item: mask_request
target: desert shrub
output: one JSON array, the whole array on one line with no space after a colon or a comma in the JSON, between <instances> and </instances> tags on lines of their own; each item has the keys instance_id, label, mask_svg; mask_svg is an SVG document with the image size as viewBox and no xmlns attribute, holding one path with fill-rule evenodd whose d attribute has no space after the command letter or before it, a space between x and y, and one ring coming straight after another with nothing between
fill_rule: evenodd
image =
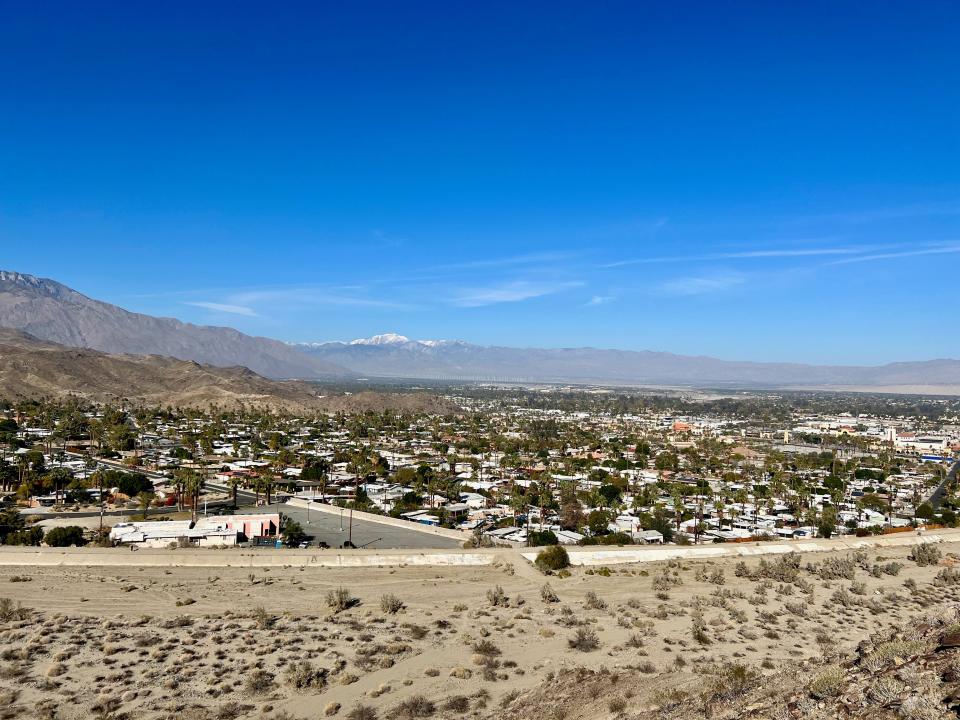
<instances>
[{"instance_id":1,"label":"desert shrub","mask_svg":"<svg viewBox=\"0 0 960 720\"><path fill-rule=\"evenodd\" d=\"M627 703L625 699L621 697L617 697L611 699L608 703L608 708L612 713L616 714L626 711Z\"/></svg>"},{"instance_id":2,"label":"desert shrub","mask_svg":"<svg viewBox=\"0 0 960 720\"><path fill-rule=\"evenodd\" d=\"M486 595L488 602L495 607L500 607L508 605L509 599L502 587L498 585L493 588L487 590Z\"/></svg>"},{"instance_id":3,"label":"desert shrub","mask_svg":"<svg viewBox=\"0 0 960 720\"><path fill-rule=\"evenodd\" d=\"M599 639L597 634L594 630L586 628L578 628L573 636L568 639L568 644L570 648L583 652L589 652L598 649L600 645Z\"/></svg>"},{"instance_id":4,"label":"desert shrub","mask_svg":"<svg viewBox=\"0 0 960 720\"><path fill-rule=\"evenodd\" d=\"M701 614L697 613L692 616L691 635L696 642L702 645L707 645L711 643L707 630L706 622Z\"/></svg>"},{"instance_id":5,"label":"desert shrub","mask_svg":"<svg viewBox=\"0 0 960 720\"><path fill-rule=\"evenodd\" d=\"M835 696L840 692L844 678L843 670L836 665L825 670L812 680L809 687L810 694L815 698L820 699Z\"/></svg>"},{"instance_id":6,"label":"desert shrub","mask_svg":"<svg viewBox=\"0 0 960 720\"><path fill-rule=\"evenodd\" d=\"M724 585L725 581L724 574L722 568L718 567L710 573L709 578L709 582L718 585Z\"/></svg>"},{"instance_id":7,"label":"desert shrub","mask_svg":"<svg viewBox=\"0 0 960 720\"><path fill-rule=\"evenodd\" d=\"M0 598L0 621L23 620L29 617L29 610L25 609L20 603L15 604L10 598Z\"/></svg>"},{"instance_id":8,"label":"desert shrub","mask_svg":"<svg viewBox=\"0 0 960 720\"><path fill-rule=\"evenodd\" d=\"M721 699L730 700L745 694L759 675L757 672L742 664L736 663L730 663L719 666L707 682L707 692L715 699Z\"/></svg>"},{"instance_id":9,"label":"desert shrub","mask_svg":"<svg viewBox=\"0 0 960 720\"><path fill-rule=\"evenodd\" d=\"M807 607L804 603L800 602L795 603L787 602L784 606L787 611L794 615L801 617L806 617L807 613Z\"/></svg>"},{"instance_id":10,"label":"desert shrub","mask_svg":"<svg viewBox=\"0 0 960 720\"><path fill-rule=\"evenodd\" d=\"M944 587L960 583L960 570L949 568L945 568L938 573L933 580L933 584L939 587Z\"/></svg>"},{"instance_id":11,"label":"desert shrub","mask_svg":"<svg viewBox=\"0 0 960 720\"><path fill-rule=\"evenodd\" d=\"M473 644L472 648L475 653L485 656L496 656L500 654L500 650L492 641L485 639L481 639Z\"/></svg>"},{"instance_id":12,"label":"desert shrub","mask_svg":"<svg viewBox=\"0 0 960 720\"><path fill-rule=\"evenodd\" d=\"M447 712L451 712L459 714L465 713L469 710L470 704L469 697L462 695L458 695L447 699L443 705L443 709Z\"/></svg>"},{"instance_id":13,"label":"desert shrub","mask_svg":"<svg viewBox=\"0 0 960 720\"><path fill-rule=\"evenodd\" d=\"M875 680L868 690L867 695L877 706L883 706L895 701L898 701L906 689L905 685L895 678L889 677L880 677Z\"/></svg>"},{"instance_id":14,"label":"desert shrub","mask_svg":"<svg viewBox=\"0 0 960 720\"><path fill-rule=\"evenodd\" d=\"M267 612L265 608L261 606L257 606L254 610L252 614L256 627L263 630L272 628L276 622L276 617Z\"/></svg>"},{"instance_id":15,"label":"desert shrub","mask_svg":"<svg viewBox=\"0 0 960 720\"><path fill-rule=\"evenodd\" d=\"M800 554L796 552L791 552L773 560L761 559L755 572L749 575L752 579L767 579L782 582L792 583L799 577L801 564Z\"/></svg>"},{"instance_id":16,"label":"desert shrub","mask_svg":"<svg viewBox=\"0 0 960 720\"><path fill-rule=\"evenodd\" d=\"M853 596L845 587L840 587L832 593L831 600L835 603L843 607L848 608L858 605L861 601Z\"/></svg>"},{"instance_id":17,"label":"desert shrub","mask_svg":"<svg viewBox=\"0 0 960 720\"><path fill-rule=\"evenodd\" d=\"M856 562L850 557L827 557L821 563L809 566L809 569L816 574L823 580L844 579L853 580L856 574L857 566Z\"/></svg>"},{"instance_id":18,"label":"desert shrub","mask_svg":"<svg viewBox=\"0 0 960 720\"><path fill-rule=\"evenodd\" d=\"M908 558L912 560L919 566L926 566L935 565L939 563L942 557L941 551L932 543L923 543L915 547Z\"/></svg>"},{"instance_id":19,"label":"desert shrub","mask_svg":"<svg viewBox=\"0 0 960 720\"><path fill-rule=\"evenodd\" d=\"M857 595L865 595L867 591L867 587L865 582L860 581L853 581L850 586L850 592Z\"/></svg>"},{"instance_id":20,"label":"desert shrub","mask_svg":"<svg viewBox=\"0 0 960 720\"><path fill-rule=\"evenodd\" d=\"M541 587L540 593L542 601L549 603L554 603L559 601L559 598L548 582Z\"/></svg>"},{"instance_id":21,"label":"desert shrub","mask_svg":"<svg viewBox=\"0 0 960 720\"><path fill-rule=\"evenodd\" d=\"M892 576L897 576L900 572L903 567L903 564L898 562L889 562L881 566L881 569L884 574Z\"/></svg>"},{"instance_id":22,"label":"desert shrub","mask_svg":"<svg viewBox=\"0 0 960 720\"><path fill-rule=\"evenodd\" d=\"M340 587L328 591L326 598L327 606L335 612L340 612L349 608L356 604L357 600L351 596L350 591L344 587Z\"/></svg>"},{"instance_id":23,"label":"desert shrub","mask_svg":"<svg viewBox=\"0 0 960 720\"><path fill-rule=\"evenodd\" d=\"M382 612L389 614L394 614L400 611L404 607L404 603L395 595L388 593L381 596L380 605Z\"/></svg>"},{"instance_id":24,"label":"desert shrub","mask_svg":"<svg viewBox=\"0 0 960 720\"><path fill-rule=\"evenodd\" d=\"M248 674L244 682L244 688L247 693L253 695L263 694L274 688L274 677L271 673L258 669L256 669Z\"/></svg>"},{"instance_id":25,"label":"desert shrub","mask_svg":"<svg viewBox=\"0 0 960 720\"><path fill-rule=\"evenodd\" d=\"M669 569L665 568L662 573L655 575L652 581L652 586L655 591L660 591L665 592L682 583L682 579L677 575L670 573Z\"/></svg>"},{"instance_id":26,"label":"desert shrub","mask_svg":"<svg viewBox=\"0 0 960 720\"><path fill-rule=\"evenodd\" d=\"M536 566L542 571L557 571L566 568L570 565L569 556L565 548L560 545L550 545L539 552L535 560Z\"/></svg>"},{"instance_id":27,"label":"desert shrub","mask_svg":"<svg viewBox=\"0 0 960 720\"><path fill-rule=\"evenodd\" d=\"M378 716L376 710L372 707L361 704L360 703L349 711L346 716L346 720L378 720Z\"/></svg>"},{"instance_id":28,"label":"desert shrub","mask_svg":"<svg viewBox=\"0 0 960 720\"><path fill-rule=\"evenodd\" d=\"M394 712L394 716L400 720L414 720L418 718L424 718L431 717L436 711L436 707L434 703L421 695L414 695L404 700L395 707Z\"/></svg>"},{"instance_id":29,"label":"desert shrub","mask_svg":"<svg viewBox=\"0 0 960 720\"><path fill-rule=\"evenodd\" d=\"M589 609L600 610L605 610L609 605L593 591L587 591L584 602L584 606Z\"/></svg>"},{"instance_id":30,"label":"desert shrub","mask_svg":"<svg viewBox=\"0 0 960 720\"><path fill-rule=\"evenodd\" d=\"M323 668L316 668L308 661L303 660L292 664L287 667L284 673L284 679L286 684L297 690L316 689L323 688L326 684L327 670Z\"/></svg>"}]
</instances>

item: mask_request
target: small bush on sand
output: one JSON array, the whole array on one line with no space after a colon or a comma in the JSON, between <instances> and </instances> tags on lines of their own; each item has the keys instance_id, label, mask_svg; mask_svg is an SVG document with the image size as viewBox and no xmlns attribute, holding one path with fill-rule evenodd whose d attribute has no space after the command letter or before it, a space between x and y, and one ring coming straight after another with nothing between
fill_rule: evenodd
<instances>
[{"instance_id":1,"label":"small bush on sand","mask_svg":"<svg viewBox=\"0 0 960 720\"><path fill-rule=\"evenodd\" d=\"M263 606L257 606L252 613L255 624L258 629L266 630L272 628L276 621L276 617L267 612Z\"/></svg>"},{"instance_id":2,"label":"small bush on sand","mask_svg":"<svg viewBox=\"0 0 960 720\"><path fill-rule=\"evenodd\" d=\"M292 664L287 667L284 673L284 679L287 685L297 690L318 689L324 687L326 683L327 670L322 668L316 668L308 661L303 660Z\"/></svg>"},{"instance_id":3,"label":"small bush on sand","mask_svg":"<svg viewBox=\"0 0 960 720\"><path fill-rule=\"evenodd\" d=\"M827 557L819 565L810 565L809 569L814 572L823 580L844 579L853 580L856 574L857 564L853 558L849 557Z\"/></svg>"},{"instance_id":4,"label":"small bush on sand","mask_svg":"<svg viewBox=\"0 0 960 720\"><path fill-rule=\"evenodd\" d=\"M346 720L378 720L378 716L376 711L373 707L361 704L359 704L349 711L346 716Z\"/></svg>"},{"instance_id":5,"label":"small bush on sand","mask_svg":"<svg viewBox=\"0 0 960 720\"><path fill-rule=\"evenodd\" d=\"M584 602L584 606L589 609L600 610L605 610L608 606L605 600L601 598L593 591L587 591Z\"/></svg>"},{"instance_id":6,"label":"small bush on sand","mask_svg":"<svg viewBox=\"0 0 960 720\"><path fill-rule=\"evenodd\" d=\"M708 693L714 700L731 700L746 693L758 676L757 672L740 663L725 663L717 667L707 682Z\"/></svg>"},{"instance_id":7,"label":"small bush on sand","mask_svg":"<svg viewBox=\"0 0 960 720\"><path fill-rule=\"evenodd\" d=\"M479 655L490 656L495 656L500 654L500 650L492 641L485 639L481 639L473 644L473 651Z\"/></svg>"},{"instance_id":8,"label":"small bush on sand","mask_svg":"<svg viewBox=\"0 0 960 720\"><path fill-rule=\"evenodd\" d=\"M340 587L333 590L328 591L326 598L326 602L329 608L336 613L340 612L349 608L356 604L356 599L352 597L349 590L344 587Z\"/></svg>"},{"instance_id":9,"label":"small bush on sand","mask_svg":"<svg viewBox=\"0 0 960 720\"><path fill-rule=\"evenodd\" d=\"M487 589L486 597L490 604L495 607L502 607L508 605L509 599L502 587L498 585L493 588L488 590Z\"/></svg>"},{"instance_id":10,"label":"small bush on sand","mask_svg":"<svg viewBox=\"0 0 960 720\"><path fill-rule=\"evenodd\" d=\"M570 648L583 652L589 652L598 649L600 646L599 638L594 630L586 628L578 628L574 636L568 639L568 644Z\"/></svg>"},{"instance_id":11,"label":"small bush on sand","mask_svg":"<svg viewBox=\"0 0 960 720\"><path fill-rule=\"evenodd\" d=\"M536 566L542 571L557 571L566 568L570 565L569 556L565 548L559 545L552 545L540 551L535 560Z\"/></svg>"},{"instance_id":12,"label":"small bush on sand","mask_svg":"<svg viewBox=\"0 0 960 720\"><path fill-rule=\"evenodd\" d=\"M380 602L381 610L385 613L394 614L400 611L404 606L403 602L395 595L388 593L382 596Z\"/></svg>"},{"instance_id":13,"label":"small bush on sand","mask_svg":"<svg viewBox=\"0 0 960 720\"><path fill-rule=\"evenodd\" d=\"M0 621L23 620L29 616L29 610L23 608L21 604L15 604L10 598L0 598Z\"/></svg>"},{"instance_id":14,"label":"small bush on sand","mask_svg":"<svg viewBox=\"0 0 960 720\"><path fill-rule=\"evenodd\" d=\"M436 712L436 707L434 703L421 695L415 695L408 698L395 707L393 716L401 720L413 720L430 717Z\"/></svg>"},{"instance_id":15,"label":"small bush on sand","mask_svg":"<svg viewBox=\"0 0 960 720\"><path fill-rule=\"evenodd\" d=\"M617 714L625 711L627 706L626 700L621 697L617 697L610 700L608 704L608 708L612 713Z\"/></svg>"},{"instance_id":16,"label":"small bush on sand","mask_svg":"<svg viewBox=\"0 0 960 720\"><path fill-rule=\"evenodd\" d=\"M469 709L470 703L468 696L459 695L447 699L444 703L443 708L446 712L450 712L460 714L466 713Z\"/></svg>"},{"instance_id":17,"label":"small bush on sand","mask_svg":"<svg viewBox=\"0 0 960 720\"><path fill-rule=\"evenodd\" d=\"M541 587L540 594L543 601L547 603L555 603L559 601L559 598L548 582Z\"/></svg>"},{"instance_id":18,"label":"small bush on sand","mask_svg":"<svg viewBox=\"0 0 960 720\"><path fill-rule=\"evenodd\" d=\"M696 642L702 645L707 645L711 643L711 641L707 632L707 626L703 616L699 614L695 614L692 618L691 635Z\"/></svg>"},{"instance_id":19,"label":"small bush on sand","mask_svg":"<svg viewBox=\"0 0 960 720\"><path fill-rule=\"evenodd\" d=\"M919 566L926 566L935 565L940 562L942 555L941 551L932 543L922 543L914 548L909 557L912 560Z\"/></svg>"},{"instance_id":20,"label":"small bush on sand","mask_svg":"<svg viewBox=\"0 0 960 720\"><path fill-rule=\"evenodd\" d=\"M263 694L274 688L274 676L270 673L259 669L251 672L246 678L244 684L244 688L248 694L253 695Z\"/></svg>"},{"instance_id":21,"label":"small bush on sand","mask_svg":"<svg viewBox=\"0 0 960 720\"><path fill-rule=\"evenodd\" d=\"M809 689L811 695L815 698L820 699L833 696L839 693L841 689L844 677L842 669L835 666L822 671L810 684Z\"/></svg>"}]
</instances>

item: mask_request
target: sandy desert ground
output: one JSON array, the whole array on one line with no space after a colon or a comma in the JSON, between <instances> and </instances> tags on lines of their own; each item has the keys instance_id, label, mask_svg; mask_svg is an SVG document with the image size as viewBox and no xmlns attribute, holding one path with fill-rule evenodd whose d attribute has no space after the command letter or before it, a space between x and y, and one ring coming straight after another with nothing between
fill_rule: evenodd
<instances>
[{"instance_id":1,"label":"sandy desert ground","mask_svg":"<svg viewBox=\"0 0 960 720\"><path fill-rule=\"evenodd\" d=\"M0 718L163 718L192 719L341 717L351 720L474 717L541 717L552 720L630 716L702 686L706 678L735 663L772 676L855 645L874 633L959 599L960 585L951 568L960 542L946 542L935 564L922 566L908 558L910 547L736 561L674 561L601 568L571 568L569 577L546 576L508 550L492 566L458 568L194 568L0 567L0 657ZM582 694L568 685L580 668L614 677L625 673L639 680L614 693L585 682ZM562 692L543 691L561 678L567 683Z\"/></svg>"}]
</instances>

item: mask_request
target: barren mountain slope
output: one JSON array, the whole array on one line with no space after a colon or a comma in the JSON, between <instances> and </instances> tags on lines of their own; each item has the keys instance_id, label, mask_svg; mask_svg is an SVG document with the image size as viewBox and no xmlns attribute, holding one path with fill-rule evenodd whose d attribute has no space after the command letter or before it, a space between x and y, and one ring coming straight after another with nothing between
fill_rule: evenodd
<instances>
[{"instance_id":1,"label":"barren mountain slope","mask_svg":"<svg viewBox=\"0 0 960 720\"><path fill-rule=\"evenodd\" d=\"M127 311L117 306L91 299L55 281L14 272L0 271L0 326L18 329L41 339L73 347L90 348L106 352L159 355L205 363L221 367L245 366L266 377L311 379L325 376L350 374L345 368L319 358L309 356L277 340L246 335L231 328L192 325L170 318L159 318Z\"/></svg>"},{"instance_id":2,"label":"barren mountain slope","mask_svg":"<svg viewBox=\"0 0 960 720\"><path fill-rule=\"evenodd\" d=\"M40 341L19 331L0 328L0 395L9 398L59 398L75 395L102 402L124 399L130 402L147 404L201 407L216 405L224 407L255 406L300 410L355 412L386 409L445 412L455 409L443 400L427 394L383 394L363 393L353 396L320 397L316 388L305 382L268 380L243 367L222 368L153 355L111 355L93 350L70 348Z\"/></svg>"}]
</instances>

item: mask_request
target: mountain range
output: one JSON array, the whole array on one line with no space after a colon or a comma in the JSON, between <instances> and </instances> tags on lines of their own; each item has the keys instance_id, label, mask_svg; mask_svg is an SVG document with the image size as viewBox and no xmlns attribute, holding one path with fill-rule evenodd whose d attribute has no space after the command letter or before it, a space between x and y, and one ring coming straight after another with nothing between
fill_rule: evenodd
<instances>
[{"instance_id":1,"label":"mountain range","mask_svg":"<svg viewBox=\"0 0 960 720\"><path fill-rule=\"evenodd\" d=\"M321 358L305 354L280 341L247 335L231 328L194 325L170 318L160 318L128 311L114 305L92 299L56 281L15 272L0 271L0 326L20 330L39 339L68 346L95 349L110 353L164 356L218 366L243 366L265 377L314 379L350 373L347 369L327 362Z\"/></svg>"},{"instance_id":2,"label":"mountain range","mask_svg":"<svg viewBox=\"0 0 960 720\"><path fill-rule=\"evenodd\" d=\"M393 332L349 341L291 344L268 338L249 336L231 328L202 326L139 314L87 297L55 281L14 272L0 271L0 327L18 329L40 340L115 354L164 356L219 367L242 366L268 378L315 379L356 376L476 381L583 383L592 384L748 388L815 388L927 393L960 394L960 360L950 359L894 363L878 366L854 366L736 361L652 351L631 351L583 347L547 349L476 345L458 340L413 340Z\"/></svg>"},{"instance_id":3,"label":"mountain range","mask_svg":"<svg viewBox=\"0 0 960 720\"><path fill-rule=\"evenodd\" d=\"M769 363L721 360L702 356L686 356L664 352L579 348L548 349L483 346L457 341L435 341L411 340L401 335L389 333L362 340L306 344L298 346L305 352L365 375L529 382L609 383L684 386L897 388L916 387L960 387L960 360L944 360L894 363L880 366L825 366L794 363Z\"/></svg>"}]
</instances>

